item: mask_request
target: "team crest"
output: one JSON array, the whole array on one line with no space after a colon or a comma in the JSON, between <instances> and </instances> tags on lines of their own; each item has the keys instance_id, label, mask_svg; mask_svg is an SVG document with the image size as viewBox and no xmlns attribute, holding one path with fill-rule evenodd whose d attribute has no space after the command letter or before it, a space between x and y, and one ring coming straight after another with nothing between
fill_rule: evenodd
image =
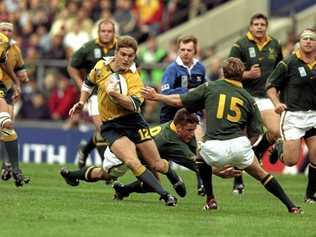
<instances>
[{"instance_id":1,"label":"team crest","mask_svg":"<svg viewBox=\"0 0 316 237\"><path fill-rule=\"evenodd\" d=\"M248 50L250 58L255 58L256 56L256 52L254 47L250 47L249 49L248 47Z\"/></svg>"},{"instance_id":2,"label":"team crest","mask_svg":"<svg viewBox=\"0 0 316 237\"><path fill-rule=\"evenodd\" d=\"M269 48L268 50L269 52L268 59L273 60L277 59L276 58L276 54L274 49L273 48Z\"/></svg>"},{"instance_id":3,"label":"team crest","mask_svg":"<svg viewBox=\"0 0 316 237\"><path fill-rule=\"evenodd\" d=\"M303 77L307 76L307 74L304 67L298 67L298 70L301 77Z\"/></svg>"},{"instance_id":4,"label":"team crest","mask_svg":"<svg viewBox=\"0 0 316 237\"><path fill-rule=\"evenodd\" d=\"M95 48L94 51L94 57L97 58L101 58L102 57L102 53L100 48Z\"/></svg>"},{"instance_id":5,"label":"team crest","mask_svg":"<svg viewBox=\"0 0 316 237\"><path fill-rule=\"evenodd\" d=\"M0 91L0 98L4 98L5 97L5 93L2 91Z\"/></svg>"}]
</instances>

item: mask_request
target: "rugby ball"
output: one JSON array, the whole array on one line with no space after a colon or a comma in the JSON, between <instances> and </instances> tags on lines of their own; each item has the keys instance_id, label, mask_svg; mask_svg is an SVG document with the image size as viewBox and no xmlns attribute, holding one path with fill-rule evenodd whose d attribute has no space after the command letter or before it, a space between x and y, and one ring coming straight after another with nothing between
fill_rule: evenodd
<instances>
[{"instance_id":1,"label":"rugby ball","mask_svg":"<svg viewBox=\"0 0 316 237\"><path fill-rule=\"evenodd\" d=\"M126 80L121 74L117 73L113 73L110 75L109 82L109 87L110 85L113 86L114 84L114 91L118 93L123 95L127 95L128 91L127 83ZM115 100L111 97L110 95L110 99Z\"/></svg>"}]
</instances>

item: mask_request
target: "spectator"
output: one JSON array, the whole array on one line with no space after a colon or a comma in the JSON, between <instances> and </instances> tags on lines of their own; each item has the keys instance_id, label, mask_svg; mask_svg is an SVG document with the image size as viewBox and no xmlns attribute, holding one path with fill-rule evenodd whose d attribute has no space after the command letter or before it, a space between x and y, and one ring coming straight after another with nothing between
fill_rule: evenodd
<instances>
[{"instance_id":1,"label":"spectator","mask_svg":"<svg viewBox=\"0 0 316 237\"><path fill-rule=\"evenodd\" d=\"M54 120L64 120L68 118L68 113L70 109L74 104L78 98L78 93L76 87L72 84L71 84L69 79L57 73L56 77L55 75L55 80L59 80L56 86L52 91L50 96L48 100L48 104L50 112L51 118Z\"/></svg>"}]
</instances>

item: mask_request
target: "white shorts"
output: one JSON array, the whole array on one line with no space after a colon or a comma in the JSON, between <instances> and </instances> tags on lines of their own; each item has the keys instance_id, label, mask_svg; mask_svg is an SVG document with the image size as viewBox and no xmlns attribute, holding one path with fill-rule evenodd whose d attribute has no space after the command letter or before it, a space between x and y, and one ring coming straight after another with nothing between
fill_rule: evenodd
<instances>
[{"instance_id":1,"label":"white shorts","mask_svg":"<svg viewBox=\"0 0 316 237\"><path fill-rule=\"evenodd\" d=\"M88 101L87 103L87 107L89 116L95 116L99 115L98 104L98 102L97 95L91 95L91 96Z\"/></svg>"},{"instance_id":2,"label":"white shorts","mask_svg":"<svg viewBox=\"0 0 316 237\"><path fill-rule=\"evenodd\" d=\"M211 166L214 166L219 168L223 168L228 165L236 167L240 169L244 169L253 163L254 157L254 153L252 149L251 144L248 138L244 136L236 138L227 140L209 140L203 143L202 142L200 153L205 162Z\"/></svg>"},{"instance_id":3,"label":"white shorts","mask_svg":"<svg viewBox=\"0 0 316 237\"><path fill-rule=\"evenodd\" d=\"M269 110L274 110L275 107L274 106L271 100L267 98L264 98L254 97L255 100L260 112L262 111Z\"/></svg>"},{"instance_id":4,"label":"white shorts","mask_svg":"<svg viewBox=\"0 0 316 237\"><path fill-rule=\"evenodd\" d=\"M283 140L296 140L302 138L308 130L313 129L311 128L316 128L316 111L308 110L310 111L284 111L281 115L280 125L281 131L281 136Z\"/></svg>"},{"instance_id":5,"label":"white shorts","mask_svg":"<svg viewBox=\"0 0 316 237\"><path fill-rule=\"evenodd\" d=\"M102 165L103 170L107 172L109 174L114 177L118 177L122 176L127 172L128 168L124 163L120 160L111 152L109 147L107 147L104 153L104 159Z\"/></svg>"}]
</instances>

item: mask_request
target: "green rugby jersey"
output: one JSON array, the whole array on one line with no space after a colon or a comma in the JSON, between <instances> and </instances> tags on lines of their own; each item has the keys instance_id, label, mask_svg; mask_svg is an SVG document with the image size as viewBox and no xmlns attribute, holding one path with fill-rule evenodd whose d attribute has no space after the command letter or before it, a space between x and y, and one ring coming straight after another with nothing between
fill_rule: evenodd
<instances>
[{"instance_id":1,"label":"green rugby jersey","mask_svg":"<svg viewBox=\"0 0 316 237\"><path fill-rule=\"evenodd\" d=\"M179 138L176 133L174 122L172 121L156 126L150 128L151 133L156 143L161 157L168 160L182 160L180 159L195 160L197 145L194 137L190 142L186 143Z\"/></svg>"},{"instance_id":2,"label":"green rugby jersey","mask_svg":"<svg viewBox=\"0 0 316 237\"><path fill-rule=\"evenodd\" d=\"M91 71L97 62L102 58L106 56L113 56L115 50L116 40L113 42L107 47L102 47L99 42L97 38L86 43L73 54L72 57L70 65L75 68L79 70L83 69L87 74Z\"/></svg>"},{"instance_id":3,"label":"green rugby jersey","mask_svg":"<svg viewBox=\"0 0 316 237\"><path fill-rule=\"evenodd\" d=\"M241 82L225 79L223 80L219 80L212 82L207 82L194 89L186 94L180 95L183 105L191 112L198 111L204 109L206 110L206 129L205 140L225 140L247 135L251 137L262 133L261 119L259 111L252 96L243 88Z\"/></svg>"},{"instance_id":4,"label":"green rugby jersey","mask_svg":"<svg viewBox=\"0 0 316 237\"><path fill-rule=\"evenodd\" d=\"M310 64L305 63L302 59L300 54L298 50L287 58L279 63L268 79L267 81L266 88L267 89L274 87L280 92L280 102L287 104L287 110L292 111L299 111L316 110L316 98L315 94L316 90L316 60Z\"/></svg>"},{"instance_id":5,"label":"green rugby jersey","mask_svg":"<svg viewBox=\"0 0 316 237\"><path fill-rule=\"evenodd\" d=\"M268 36L266 42L261 45L257 44L254 39L251 33L249 31L246 36L243 37L235 43L231 49L229 56L239 58L244 64L246 70L250 70L251 66L255 64L259 64L261 68L262 77L255 79L248 79L243 81L243 86L252 96L259 97L266 97L265 90L265 84L267 79L273 70L276 66L283 58L280 44L277 40L273 38Z\"/></svg>"}]
</instances>

